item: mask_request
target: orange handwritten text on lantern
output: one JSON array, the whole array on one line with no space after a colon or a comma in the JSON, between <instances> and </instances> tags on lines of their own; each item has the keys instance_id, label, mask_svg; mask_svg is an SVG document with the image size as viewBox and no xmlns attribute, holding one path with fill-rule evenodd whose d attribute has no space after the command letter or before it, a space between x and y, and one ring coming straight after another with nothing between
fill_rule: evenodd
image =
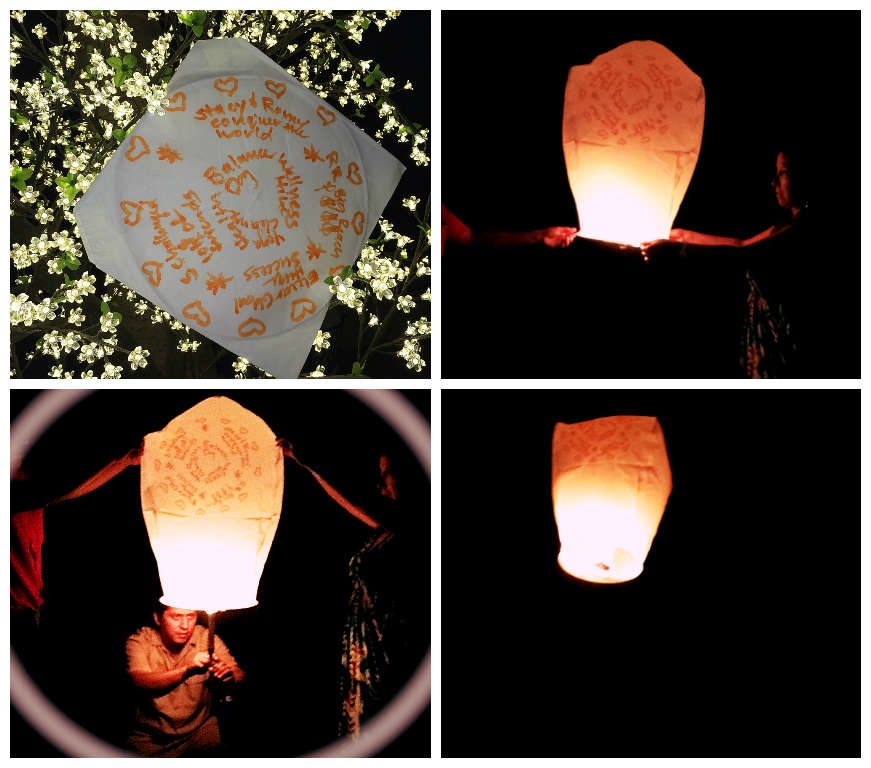
<instances>
[{"instance_id":1,"label":"orange handwritten text on lantern","mask_svg":"<svg viewBox=\"0 0 871 768\"><path fill-rule=\"evenodd\" d=\"M293 229L299 227L300 204L299 186L303 184L303 179L296 173L292 165L286 162L286 154L282 152L278 158L282 173L276 178L276 182L279 201L279 210L283 218L286 227Z\"/></svg>"},{"instance_id":2,"label":"orange handwritten text on lantern","mask_svg":"<svg viewBox=\"0 0 871 768\"><path fill-rule=\"evenodd\" d=\"M270 113L281 117L284 121L281 126L283 130L301 138L309 138L305 133L305 128L310 122L275 104L274 98L265 96L261 96L261 103L263 110Z\"/></svg>"},{"instance_id":3,"label":"orange handwritten text on lantern","mask_svg":"<svg viewBox=\"0 0 871 768\"><path fill-rule=\"evenodd\" d=\"M314 314L316 309L316 305L314 301L308 298L297 299L292 303L291 318L294 322L298 322L305 318L307 315Z\"/></svg>"},{"instance_id":4,"label":"orange handwritten text on lantern","mask_svg":"<svg viewBox=\"0 0 871 768\"><path fill-rule=\"evenodd\" d=\"M242 216L240 212L234 209L224 207L221 198L221 192L216 192L211 197L212 205L212 209L220 223L224 224L234 236L234 245L241 250L245 250L249 244L249 240L242 231L243 228L247 229L249 225L247 219Z\"/></svg>"},{"instance_id":5,"label":"orange handwritten text on lantern","mask_svg":"<svg viewBox=\"0 0 871 768\"><path fill-rule=\"evenodd\" d=\"M279 222L277 218L269 218L250 222L250 226L254 229L255 235L254 246L258 249L272 245L280 245L287 239L277 231Z\"/></svg>"},{"instance_id":6,"label":"orange handwritten text on lantern","mask_svg":"<svg viewBox=\"0 0 871 768\"><path fill-rule=\"evenodd\" d=\"M247 186L255 190L259 188L259 182L250 169L246 169L236 176L229 175L225 176L217 171L214 166L209 166L203 173L204 177L213 184L217 186L222 186L229 193L237 196L240 195L243 185Z\"/></svg>"},{"instance_id":7,"label":"orange handwritten text on lantern","mask_svg":"<svg viewBox=\"0 0 871 768\"><path fill-rule=\"evenodd\" d=\"M347 178L353 185L361 185L363 180L360 171L359 165L355 162L351 162L348 166L347 171Z\"/></svg>"},{"instance_id":8,"label":"orange handwritten text on lantern","mask_svg":"<svg viewBox=\"0 0 871 768\"><path fill-rule=\"evenodd\" d=\"M324 158L320 154L313 144L304 148L304 159L314 163L315 162L323 162Z\"/></svg>"},{"instance_id":9,"label":"orange handwritten text on lantern","mask_svg":"<svg viewBox=\"0 0 871 768\"><path fill-rule=\"evenodd\" d=\"M332 254L336 259L341 255L344 235L344 230L350 226L349 220L339 215L345 211L345 201L346 193L344 189L338 186L333 182L328 182L314 190L326 192L320 199L320 206L322 210L320 215L321 225L320 230L321 234L334 237L333 250Z\"/></svg>"},{"instance_id":10,"label":"orange handwritten text on lantern","mask_svg":"<svg viewBox=\"0 0 871 768\"><path fill-rule=\"evenodd\" d=\"M309 260L317 259L325 252L324 248L307 237L307 243L306 250Z\"/></svg>"},{"instance_id":11,"label":"orange handwritten text on lantern","mask_svg":"<svg viewBox=\"0 0 871 768\"><path fill-rule=\"evenodd\" d=\"M211 323L211 319L210 315L199 299L183 307L182 312L183 317L191 320L201 327L208 327Z\"/></svg>"},{"instance_id":12,"label":"orange handwritten text on lantern","mask_svg":"<svg viewBox=\"0 0 871 768\"><path fill-rule=\"evenodd\" d=\"M206 289L216 295L217 295L220 290L227 290L229 282L233 281L234 277L227 277L222 273L215 275L208 273L206 284Z\"/></svg>"},{"instance_id":13,"label":"orange handwritten text on lantern","mask_svg":"<svg viewBox=\"0 0 871 768\"><path fill-rule=\"evenodd\" d=\"M195 214L200 227L200 234L196 237L184 240L179 244L190 250L195 251L201 258L202 263L208 263L213 254L223 250L223 245L216 236L214 228L202 212L200 197L192 190L188 190L183 196L184 202L181 207L190 209ZM204 237L207 243L201 242Z\"/></svg>"},{"instance_id":14,"label":"orange handwritten text on lantern","mask_svg":"<svg viewBox=\"0 0 871 768\"><path fill-rule=\"evenodd\" d=\"M172 148L168 144L164 144L159 147L157 151L157 155L158 159L172 164L183 159L181 153Z\"/></svg>"}]
</instances>

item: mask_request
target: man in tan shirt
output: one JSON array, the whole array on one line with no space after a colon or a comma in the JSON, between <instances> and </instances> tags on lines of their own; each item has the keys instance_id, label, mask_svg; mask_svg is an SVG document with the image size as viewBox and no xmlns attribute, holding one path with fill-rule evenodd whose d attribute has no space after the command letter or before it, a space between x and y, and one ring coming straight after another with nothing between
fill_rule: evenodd
<instances>
[{"instance_id":1,"label":"man in tan shirt","mask_svg":"<svg viewBox=\"0 0 871 768\"><path fill-rule=\"evenodd\" d=\"M215 755L221 744L217 719L212 712L213 691L208 683L211 677L224 683L241 682L244 674L222 640L215 635L214 655L210 658L207 648L208 633L205 627L197 624L197 611L161 606L154 614L155 627L143 627L128 638L126 643L127 673L140 694L134 728L127 742L134 751L148 757L201 756Z\"/></svg>"}]
</instances>

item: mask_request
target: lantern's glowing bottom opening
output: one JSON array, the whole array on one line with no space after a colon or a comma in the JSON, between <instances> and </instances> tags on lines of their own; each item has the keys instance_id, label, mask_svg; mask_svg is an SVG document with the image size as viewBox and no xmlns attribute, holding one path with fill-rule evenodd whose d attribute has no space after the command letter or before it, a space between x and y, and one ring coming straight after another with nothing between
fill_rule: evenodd
<instances>
[{"instance_id":1,"label":"lantern's glowing bottom opening","mask_svg":"<svg viewBox=\"0 0 871 768\"><path fill-rule=\"evenodd\" d=\"M675 197L675 181L679 163L673 152L648 152L623 148L618 152L612 147L570 144L566 146L569 178L578 211L581 237L637 247L646 242L668 238L676 210Z\"/></svg>"},{"instance_id":2,"label":"lantern's glowing bottom opening","mask_svg":"<svg viewBox=\"0 0 871 768\"><path fill-rule=\"evenodd\" d=\"M558 557L558 561L561 568L574 577L587 581L598 583L616 583L629 581L640 575L643 569L643 561L624 549L617 548L608 553L598 552L582 549L569 549L563 546Z\"/></svg>"}]
</instances>

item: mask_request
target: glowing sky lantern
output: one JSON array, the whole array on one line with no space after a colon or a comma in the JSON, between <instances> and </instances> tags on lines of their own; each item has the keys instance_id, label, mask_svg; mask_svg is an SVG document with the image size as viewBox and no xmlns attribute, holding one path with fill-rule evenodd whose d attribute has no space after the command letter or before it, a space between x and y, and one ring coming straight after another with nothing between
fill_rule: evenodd
<instances>
[{"instance_id":1,"label":"glowing sky lantern","mask_svg":"<svg viewBox=\"0 0 871 768\"><path fill-rule=\"evenodd\" d=\"M141 495L144 520L157 563L164 594L160 602L176 607L212 612L256 606L257 588L280 518L284 481L284 458L275 436L264 421L230 399L213 396L175 418L163 430L146 435L141 463Z\"/></svg>"},{"instance_id":2,"label":"glowing sky lantern","mask_svg":"<svg viewBox=\"0 0 871 768\"><path fill-rule=\"evenodd\" d=\"M595 58L590 64L571 68L566 88L563 121L563 143L569 181L577 206L582 237L635 246L668 236L676 214L691 179L700 150L704 120L705 95L702 81L685 64L665 47L653 41L633 41L620 46Z\"/></svg>"},{"instance_id":3,"label":"glowing sky lantern","mask_svg":"<svg viewBox=\"0 0 871 768\"><path fill-rule=\"evenodd\" d=\"M553 438L553 501L561 548L558 560L561 567L575 577L592 582L613 583L631 580L639 575L663 514L671 489L671 474L662 430L656 418L639 416L618 416L571 424L557 423Z\"/></svg>"}]
</instances>

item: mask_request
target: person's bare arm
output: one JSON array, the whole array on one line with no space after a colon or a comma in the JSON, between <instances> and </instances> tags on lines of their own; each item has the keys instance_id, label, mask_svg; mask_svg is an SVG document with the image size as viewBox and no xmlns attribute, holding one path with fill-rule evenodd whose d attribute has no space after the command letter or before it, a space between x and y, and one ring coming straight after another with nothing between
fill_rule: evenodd
<instances>
[{"instance_id":1,"label":"person's bare arm","mask_svg":"<svg viewBox=\"0 0 871 768\"><path fill-rule=\"evenodd\" d=\"M187 663L174 669L156 672L138 669L132 669L128 670L129 677L137 687L152 690L168 689L177 685L193 674L206 671L209 663L209 655L205 652L199 652L194 658L193 662Z\"/></svg>"},{"instance_id":2,"label":"person's bare arm","mask_svg":"<svg viewBox=\"0 0 871 768\"><path fill-rule=\"evenodd\" d=\"M567 227L551 227L541 229L519 232L487 232L475 233L472 240L473 244L479 244L491 247L505 247L543 244L551 248L562 247L568 247L578 234L577 228Z\"/></svg>"},{"instance_id":3,"label":"person's bare arm","mask_svg":"<svg viewBox=\"0 0 871 768\"><path fill-rule=\"evenodd\" d=\"M789 230L792 224L777 226L772 226L748 238L736 238L713 235L682 229L672 229L669 237L669 241L708 246L722 246L740 248L756 244L768 240Z\"/></svg>"}]
</instances>

